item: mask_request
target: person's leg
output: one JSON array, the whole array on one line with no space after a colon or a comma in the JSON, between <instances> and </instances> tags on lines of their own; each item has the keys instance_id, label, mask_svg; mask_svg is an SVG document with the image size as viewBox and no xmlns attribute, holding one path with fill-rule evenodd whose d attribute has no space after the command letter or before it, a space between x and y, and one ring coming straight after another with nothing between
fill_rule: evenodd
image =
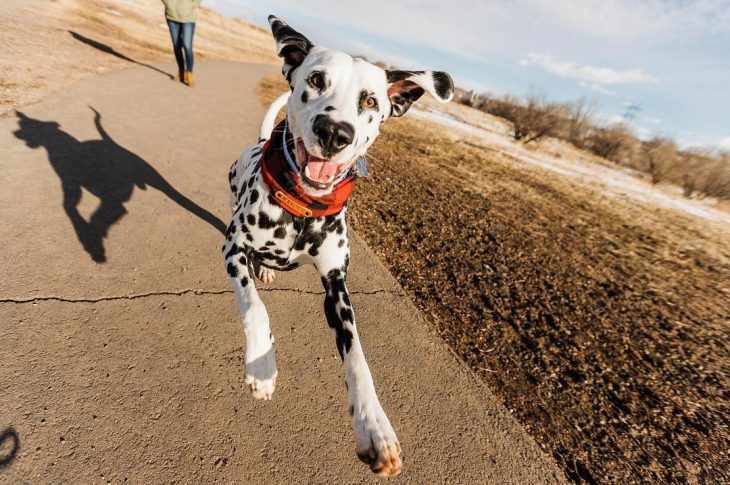
<instances>
[{"instance_id":1,"label":"person's leg","mask_svg":"<svg viewBox=\"0 0 730 485\"><path fill-rule=\"evenodd\" d=\"M181 34L182 26L185 25L168 19L167 21L172 41L174 54L177 62L181 82L183 79L183 74L185 70L185 65L182 50L183 50Z\"/></svg>"},{"instance_id":2,"label":"person's leg","mask_svg":"<svg viewBox=\"0 0 730 485\"><path fill-rule=\"evenodd\" d=\"M194 59L193 48L193 39L195 27L195 22L182 24L182 44L185 51L186 67L186 71L192 72L193 70Z\"/></svg>"}]
</instances>

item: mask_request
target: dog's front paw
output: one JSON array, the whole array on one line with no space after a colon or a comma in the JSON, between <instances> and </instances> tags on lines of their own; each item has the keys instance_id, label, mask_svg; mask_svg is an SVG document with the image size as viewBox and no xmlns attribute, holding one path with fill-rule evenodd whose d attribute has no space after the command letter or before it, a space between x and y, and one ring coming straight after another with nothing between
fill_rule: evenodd
<instances>
[{"instance_id":1,"label":"dog's front paw","mask_svg":"<svg viewBox=\"0 0 730 485\"><path fill-rule=\"evenodd\" d=\"M378 405L377 409L368 411L364 409L353 409L353 425L356 437L357 451L358 458L370 466L371 471L380 476L389 476L398 475L402 468L402 462L400 457L401 447L390 423L382 408Z\"/></svg>"},{"instance_id":2,"label":"dog's front paw","mask_svg":"<svg viewBox=\"0 0 730 485\"><path fill-rule=\"evenodd\" d=\"M246 372L245 381L250 387L252 394L255 399L271 400L272 396L274 392L278 373L276 366L273 347L267 353L251 361L246 361Z\"/></svg>"},{"instance_id":3,"label":"dog's front paw","mask_svg":"<svg viewBox=\"0 0 730 485\"><path fill-rule=\"evenodd\" d=\"M258 271L258 279L264 283L268 284L273 282L275 277L275 271L269 268L267 268L261 265Z\"/></svg>"}]
</instances>

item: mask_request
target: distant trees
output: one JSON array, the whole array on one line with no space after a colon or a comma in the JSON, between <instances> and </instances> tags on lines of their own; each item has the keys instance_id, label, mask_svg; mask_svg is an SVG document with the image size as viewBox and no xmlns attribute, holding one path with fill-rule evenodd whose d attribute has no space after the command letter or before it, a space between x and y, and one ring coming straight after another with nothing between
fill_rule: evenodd
<instances>
[{"instance_id":1,"label":"distant trees","mask_svg":"<svg viewBox=\"0 0 730 485\"><path fill-rule=\"evenodd\" d=\"M664 182L673 183L682 187L685 197L708 196L730 199L730 152L714 153L707 150L680 150L675 141L667 137L655 137L647 141L640 140L624 122L601 126L595 122L596 106L583 96L573 103L550 103L542 91L532 88L523 99L512 95L492 96L457 89L455 99L464 104L507 120L512 123L512 138L527 144L545 137L553 137L565 140L578 148L587 150L598 156L621 165L628 166L647 174L649 181L654 185Z\"/></svg>"},{"instance_id":2,"label":"distant trees","mask_svg":"<svg viewBox=\"0 0 730 485\"><path fill-rule=\"evenodd\" d=\"M537 140L545 136L553 136L558 127L560 106L554 103L547 103L545 94L533 88L523 100L511 95L500 97L488 97L472 93L463 93L460 99L462 103L467 105L510 121L513 126L512 135L514 139L527 143Z\"/></svg>"}]
</instances>

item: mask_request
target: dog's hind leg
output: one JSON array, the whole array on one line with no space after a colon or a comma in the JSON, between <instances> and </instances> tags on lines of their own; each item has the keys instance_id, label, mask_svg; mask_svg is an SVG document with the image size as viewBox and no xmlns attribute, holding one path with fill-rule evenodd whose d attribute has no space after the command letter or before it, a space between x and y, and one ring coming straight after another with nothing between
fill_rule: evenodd
<instances>
[{"instance_id":1,"label":"dog's hind leg","mask_svg":"<svg viewBox=\"0 0 730 485\"><path fill-rule=\"evenodd\" d=\"M242 234L234 216L228 230L226 241L223 247L224 261L235 294L240 315L242 320L245 337L245 382L250 386L253 398L270 400L273 394L278 373L275 361L273 343L273 337L270 331L268 314L258 294L253 280L248 271L249 262L241 242Z\"/></svg>"},{"instance_id":2,"label":"dog's hind leg","mask_svg":"<svg viewBox=\"0 0 730 485\"><path fill-rule=\"evenodd\" d=\"M344 364L349 407L356 440L357 454L360 459L369 465L373 472L383 476L399 474L403 465L399 456L401 448L395 433L377 397L370 372L361 347L355 324L354 315L345 281L347 262L341 269L320 270L325 291L325 314L335 336L337 347Z\"/></svg>"},{"instance_id":3,"label":"dog's hind leg","mask_svg":"<svg viewBox=\"0 0 730 485\"><path fill-rule=\"evenodd\" d=\"M275 278L275 271L262 265L261 263L254 258L252 258L251 263L251 268L254 274L258 279L264 283L268 284L273 282Z\"/></svg>"}]
</instances>

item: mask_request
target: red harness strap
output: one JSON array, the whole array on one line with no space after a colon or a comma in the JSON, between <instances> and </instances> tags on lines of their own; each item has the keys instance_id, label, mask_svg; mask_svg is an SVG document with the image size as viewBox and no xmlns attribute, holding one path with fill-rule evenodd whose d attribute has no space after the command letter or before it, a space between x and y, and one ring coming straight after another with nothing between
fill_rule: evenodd
<instances>
[{"instance_id":1,"label":"red harness strap","mask_svg":"<svg viewBox=\"0 0 730 485\"><path fill-rule=\"evenodd\" d=\"M341 211L356 184L356 175L353 173L347 176L334 187L331 193L320 197L314 197L306 193L302 187L299 175L290 169L284 157L283 148L283 121L274 131L274 136L264 144L262 151L262 159L261 170L264 182L269 192L283 209L295 216L311 218L332 215Z\"/></svg>"}]
</instances>

